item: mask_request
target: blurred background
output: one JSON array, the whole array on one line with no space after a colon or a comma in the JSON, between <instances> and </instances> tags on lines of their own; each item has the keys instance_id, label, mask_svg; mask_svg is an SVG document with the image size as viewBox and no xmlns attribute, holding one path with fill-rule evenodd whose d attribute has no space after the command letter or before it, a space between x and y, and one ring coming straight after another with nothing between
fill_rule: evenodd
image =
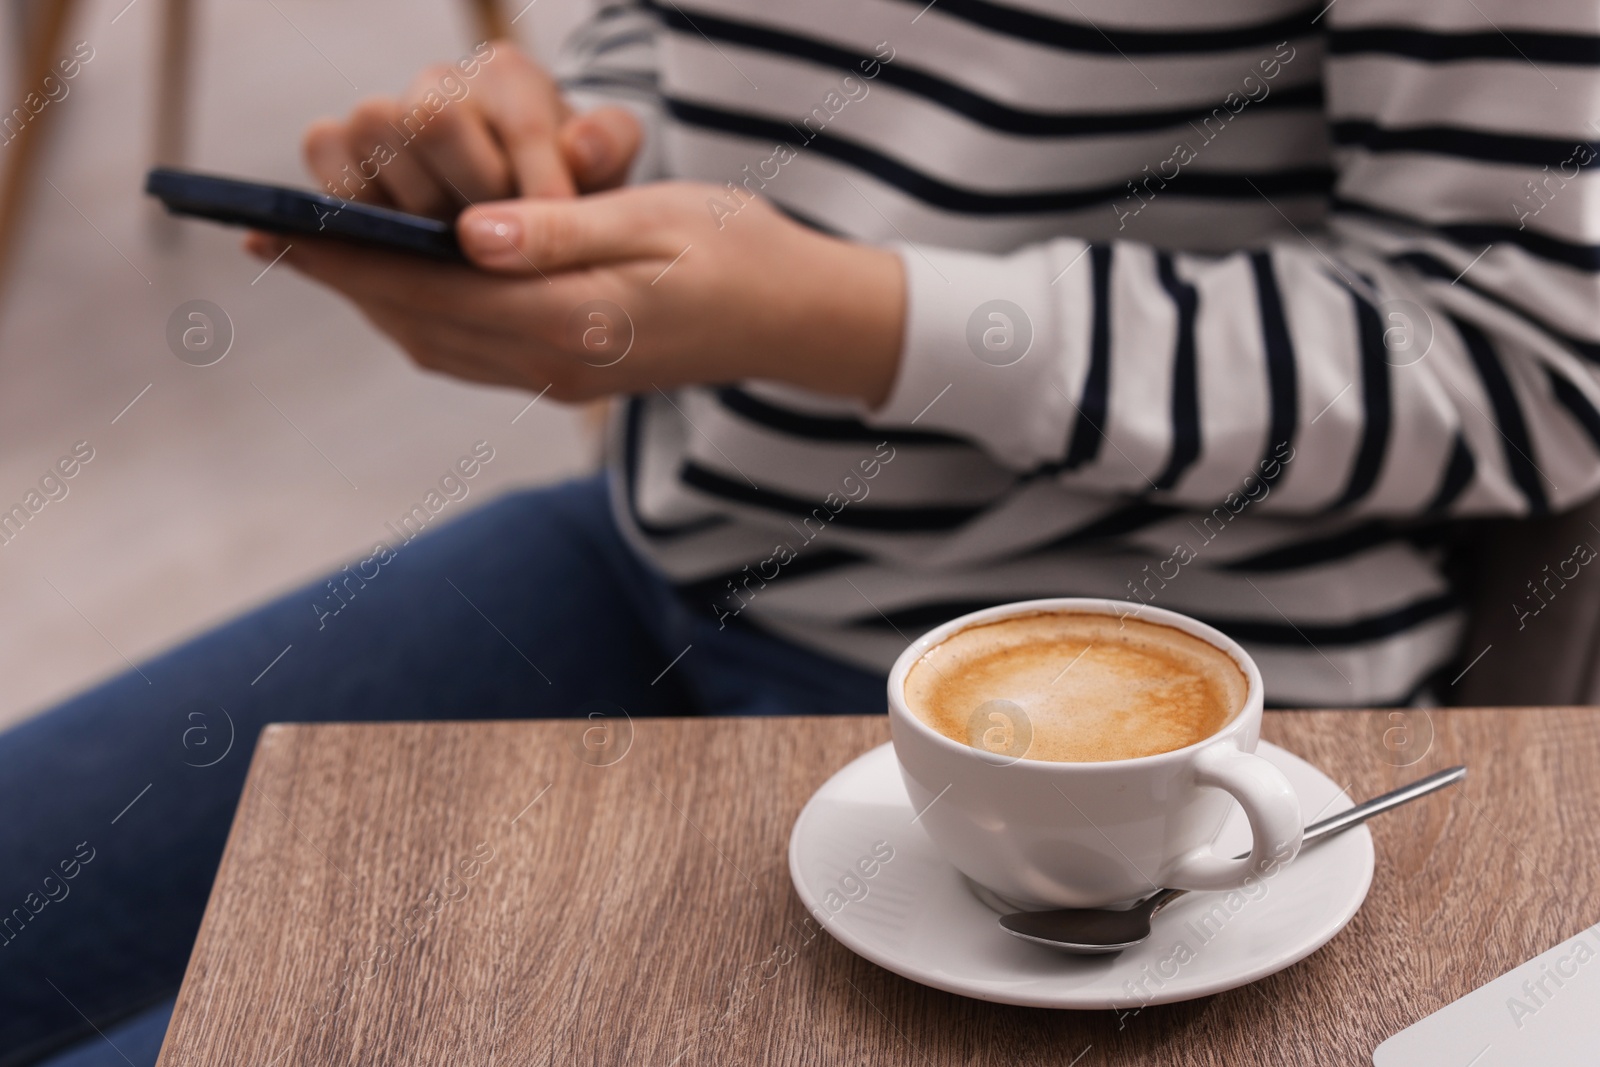
<instances>
[{"instance_id":1,"label":"blurred background","mask_svg":"<svg viewBox=\"0 0 1600 1067\"><path fill-rule=\"evenodd\" d=\"M491 442L496 456L440 519L455 517L511 487L555 480L595 464L598 443L580 413L518 392L464 385L423 373L330 293L241 253L239 232L196 222L168 222L140 189L153 158L167 0L96 0L68 4L61 59L83 41L94 53L61 95L32 117L26 136L37 142L0 297L0 512L20 502L54 463L86 440L95 457L8 542L0 543L0 728L272 596L362 555L479 440ZM191 4L185 165L219 173L308 187L299 152L301 130L319 115L341 115L365 95L398 93L424 64L466 56L483 35L468 0L198 0ZM166 341L168 316L189 300L210 300L230 318L235 339L221 362L200 368L177 359ZM60 0L0 0L0 79L5 113L23 104L25 43ZM521 44L547 59L588 8L581 0L507 0L504 14ZM24 142L0 143L0 169Z\"/></svg>"}]
</instances>

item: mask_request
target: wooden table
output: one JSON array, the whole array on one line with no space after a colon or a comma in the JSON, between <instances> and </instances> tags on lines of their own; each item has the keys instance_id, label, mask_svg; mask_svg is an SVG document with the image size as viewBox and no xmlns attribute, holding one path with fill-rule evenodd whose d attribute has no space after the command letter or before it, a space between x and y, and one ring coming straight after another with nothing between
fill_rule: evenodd
<instances>
[{"instance_id":1,"label":"wooden table","mask_svg":"<svg viewBox=\"0 0 1600 1067\"><path fill-rule=\"evenodd\" d=\"M808 796L843 763L888 737L885 718L695 720L271 726L261 740L160 1061L162 1067L382 1065L723 1064L1133 1065L1366 1064L1380 1040L1593 922L1600 881L1600 712L1593 708L1268 713L1265 736L1310 759L1362 797L1460 761L1472 766L1465 784L1372 823L1379 861L1370 897L1349 928L1309 959L1247 988L1122 1019L1110 1012L1062 1012L991 1005L928 989L860 960L826 935L801 936L804 913L785 866L789 829Z\"/></svg>"}]
</instances>

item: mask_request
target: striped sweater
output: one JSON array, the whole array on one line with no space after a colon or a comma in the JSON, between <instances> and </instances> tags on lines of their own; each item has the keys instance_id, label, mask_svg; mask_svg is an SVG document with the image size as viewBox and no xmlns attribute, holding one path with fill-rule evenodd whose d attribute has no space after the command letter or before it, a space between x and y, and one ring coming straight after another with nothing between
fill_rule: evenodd
<instances>
[{"instance_id":1,"label":"striped sweater","mask_svg":"<svg viewBox=\"0 0 1600 1067\"><path fill-rule=\"evenodd\" d=\"M898 251L909 285L904 347L893 393L878 410L762 381L654 392L628 401L614 427L612 468L619 522L639 551L705 611L881 671L918 631L977 606L1046 595L1096 595L1181 610L1234 635L1259 661L1271 703L1333 706L1414 701L1456 656L1464 616L1445 564L1454 519L1540 514L1570 506L1600 491L1600 180L1600 3L1497 0L1243 0L1197 5L1168 0L647 0L606 6L569 43L563 81L576 103L627 102L646 118L650 137L635 179L682 178L720 186L706 208L725 225L753 192L811 227Z\"/></svg>"}]
</instances>

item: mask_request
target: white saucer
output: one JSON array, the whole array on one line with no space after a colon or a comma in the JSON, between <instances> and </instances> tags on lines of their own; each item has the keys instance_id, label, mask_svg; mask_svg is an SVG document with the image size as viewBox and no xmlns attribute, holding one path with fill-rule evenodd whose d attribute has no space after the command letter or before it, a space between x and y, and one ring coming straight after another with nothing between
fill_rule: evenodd
<instances>
[{"instance_id":1,"label":"white saucer","mask_svg":"<svg viewBox=\"0 0 1600 1067\"><path fill-rule=\"evenodd\" d=\"M960 874L943 860L914 816L890 743L858 757L824 784L802 810L790 837L789 861L792 880L808 911L839 941L864 958L916 982L977 999L1023 1006L1077 1009L1120 1009L1187 1000L1239 987L1290 966L1323 946L1351 920L1365 899L1375 866L1372 839L1364 825L1323 842L1245 894L1191 894L1170 905L1155 921L1151 939L1115 956L1075 957L1020 940L999 927L996 914L974 896ZM1309 763L1264 741L1257 751L1284 772L1298 793L1308 823L1352 806L1337 785ZM1218 851L1224 855L1247 851L1250 833L1238 807L1223 828Z\"/></svg>"}]
</instances>

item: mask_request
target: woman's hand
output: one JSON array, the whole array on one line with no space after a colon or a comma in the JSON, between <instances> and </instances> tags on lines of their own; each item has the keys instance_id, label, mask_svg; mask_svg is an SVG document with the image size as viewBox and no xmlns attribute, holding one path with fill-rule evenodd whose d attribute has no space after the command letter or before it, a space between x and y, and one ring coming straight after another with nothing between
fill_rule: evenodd
<instances>
[{"instance_id":1,"label":"woman's hand","mask_svg":"<svg viewBox=\"0 0 1600 1067\"><path fill-rule=\"evenodd\" d=\"M905 306L903 271L898 256L888 251L827 237L791 221L759 199L738 198L712 185L664 182L572 199L499 201L469 207L456 223L461 243L478 270L322 241L295 239L283 262L341 292L424 367L474 381L525 388L566 402L689 384L765 378L879 405L887 398L897 370ZM250 238L251 252L271 260L285 247L279 239L256 234Z\"/></svg>"},{"instance_id":2,"label":"woman's hand","mask_svg":"<svg viewBox=\"0 0 1600 1067\"><path fill-rule=\"evenodd\" d=\"M345 121L326 119L309 126L302 145L308 166L326 191L343 198L381 204L417 214L451 217L467 203L521 196L562 197L616 187L624 181L643 137L638 123L626 109L608 106L574 117L549 74L512 44L504 40L481 45L470 59L427 67L399 98L372 97L359 104Z\"/></svg>"}]
</instances>

